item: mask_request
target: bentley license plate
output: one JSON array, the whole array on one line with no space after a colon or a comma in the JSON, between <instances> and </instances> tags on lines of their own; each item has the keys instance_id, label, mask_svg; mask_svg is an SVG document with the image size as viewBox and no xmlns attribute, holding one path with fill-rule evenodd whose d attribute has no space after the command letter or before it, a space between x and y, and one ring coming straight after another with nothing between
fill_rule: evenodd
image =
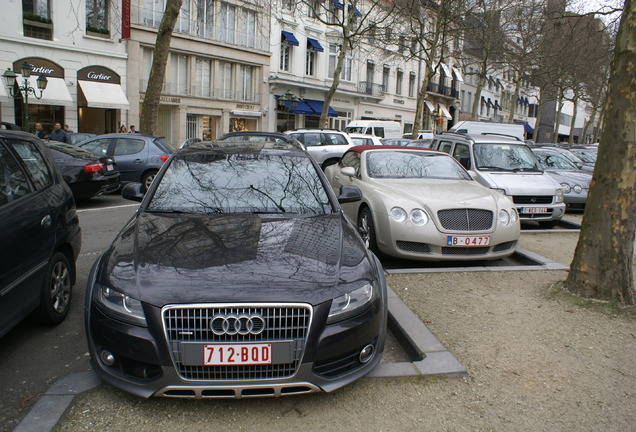
<instances>
[{"instance_id":1,"label":"bentley license plate","mask_svg":"<svg viewBox=\"0 0 636 432\"><path fill-rule=\"evenodd\" d=\"M490 236L447 236L447 246L461 246L465 247L480 246L488 246L490 243Z\"/></svg>"},{"instance_id":2,"label":"bentley license plate","mask_svg":"<svg viewBox=\"0 0 636 432\"><path fill-rule=\"evenodd\" d=\"M259 365L272 363L272 344L204 344L203 349L204 365L209 366L246 365Z\"/></svg>"}]
</instances>

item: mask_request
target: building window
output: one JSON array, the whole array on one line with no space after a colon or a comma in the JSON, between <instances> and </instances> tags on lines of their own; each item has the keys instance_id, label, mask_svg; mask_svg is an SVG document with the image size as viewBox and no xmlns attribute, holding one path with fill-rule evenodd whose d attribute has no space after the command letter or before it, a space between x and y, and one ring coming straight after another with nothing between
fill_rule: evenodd
<instances>
[{"instance_id":1,"label":"building window","mask_svg":"<svg viewBox=\"0 0 636 432\"><path fill-rule=\"evenodd\" d=\"M215 8L214 7L214 0L199 0L197 3L196 32L198 36L210 39L213 37Z\"/></svg>"},{"instance_id":2,"label":"building window","mask_svg":"<svg viewBox=\"0 0 636 432\"><path fill-rule=\"evenodd\" d=\"M188 34L190 31L190 22L191 24L190 15L190 2L186 0L182 2L182 4L175 27L174 31L178 33L184 33Z\"/></svg>"},{"instance_id":3,"label":"building window","mask_svg":"<svg viewBox=\"0 0 636 432\"><path fill-rule=\"evenodd\" d=\"M282 0L281 4L283 10L290 11L292 10L292 0Z\"/></svg>"},{"instance_id":4,"label":"building window","mask_svg":"<svg viewBox=\"0 0 636 432\"><path fill-rule=\"evenodd\" d=\"M195 95L208 98L212 96L212 61L208 59L200 59L200 58L196 60L196 84Z\"/></svg>"},{"instance_id":5,"label":"building window","mask_svg":"<svg viewBox=\"0 0 636 432\"><path fill-rule=\"evenodd\" d=\"M400 35L399 38L399 45L398 49L401 54L405 54L404 53L406 49L406 39L404 35Z\"/></svg>"},{"instance_id":6,"label":"building window","mask_svg":"<svg viewBox=\"0 0 636 432\"><path fill-rule=\"evenodd\" d=\"M154 27L158 27L161 21L165 9L165 5L164 0L144 0L143 18L144 24Z\"/></svg>"},{"instance_id":7,"label":"building window","mask_svg":"<svg viewBox=\"0 0 636 432\"><path fill-rule=\"evenodd\" d=\"M240 89L239 100L244 101L250 101L254 100L253 82L254 68L251 66L241 65L239 71Z\"/></svg>"},{"instance_id":8,"label":"building window","mask_svg":"<svg viewBox=\"0 0 636 432\"><path fill-rule=\"evenodd\" d=\"M256 12L247 9L243 9L241 16L241 33L240 31L241 38L240 45L250 47L255 47L256 43L257 25L257 17Z\"/></svg>"},{"instance_id":9,"label":"building window","mask_svg":"<svg viewBox=\"0 0 636 432\"><path fill-rule=\"evenodd\" d=\"M305 74L309 76L315 76L316 62L316 57L317 59L316 52L312 49L308 49L306 52L306 67Z\"/></svg>"},{"instance_id":10,"label":"building window","mask_svg":"<svg viewBox=\"0 0 636 432\"><path fill-rule=\"evenodd\" d=\"M390 70L390 66L386 65L384 65L383 70L382 83L384 92L388 92L389 82Z\"/></svg>"},{"instance_id":11,"label":"building window","mask_svg":"<svg viewBox=\"0 0 636 432\"><path fill-rule=\"evenodd\" d=\"M218 79L217 88L220 94L218 96L219 98L224 99L232 99L233 87L233 64L228 62L219 62L218 73Z\"/></svg>"},{"instance_id":12,"label":"building window","mask_svg":"<svg viewBox=\"0 0 636 432\"><path fill-rule=\"evenodd\" d=\"M402 93L403 73L404 72L400 69L399 68L397 72L396 85L396 92L394 92L398 95L401 95Z\"/></svg>"},{"instance_id":13,"label":"building window","mask_svg":"<svg viewBox=\"0 0 636 432\"><path fill-rule=\"evenodd\" d=\"M86 31L105 35L109 35L108 12L108 5L110 3L106 0L87 0L86 7Z\"/></svg>"},{"instance_id":14,"label":"building window","mask_svg":"<svg viewBox=\"0 0 636 432\"><path fill-rule=\"evenodd\" d=\"M283 71L290 72L291 59L292 51L292 47L286 43L281 43L280 64L280 70Z\"/></svg>"},{"instance_id":15,"label":"building window","mask_svg":"<svg viewBox=\"0 0 636 432\"><path fill-rule=\"evenodd\" d=\"M343 17L342 19L344 7L340 1L336 0L327 0L327 6L328 10L327 15L327 22L332 23L336 23L343 22Z\"/></svg>"},{"instance_id":16,"label":"building window","mask_svg":"<svg viewBox=\"0 0 636 432\"><path fill-rule=\"evenodd\" d=\"M152 66L153 60L153 54L154 52L152 48L144 47L142 49L142 77L140 85L140 90L145 92L147 87Z\"/></svg>"},{"instance_id":17,"label":"building window","mask_svg":"<svg viewBox=\"0 0 636 432\"><path fill-rule=\"evenodd\" d=\"M315 18L319 16L320 8L321 8L321 4L320 0L309 0L307 3L307 16L310 18Z\"/></svg>"},{"instance_id":18,"label":"building window","mask_svg":"<svg viewBox=\"0 0 636 432\"><path fill-rule=\"evenodd\" d=\"M220 41L235 44L236 22L236 6L226 3L222 2L220 8L219 20L220 34Z\"/></svg>"},{"instance_id":19,"label":"building window","mask_svg":"<svg viewBox=\"0 0 636 432\"><path fill-rule=\"evenodd\" d=\"M465 92L464 90L461 90L461 97L460 101L461 107L461 111L464 112L466 111L466 107Z\"/></svg>"},{"instance_id":20,"label":"building window","mask_svg":"<svg viewBox=\"0 0 636 432\"><path fill-rule=\"evenodd\" d=\"M50 8L48 0L22 0L23 20L23 28L24 36L46 40L52 40L52 21L50 18Z\"/></svg>"},{"instance_id":21,"label":"building window","mask_svg":"<svg viewBox=\"0 0 636 432\"><path fill-rule=\"evenodd\" d=\"M175 94L184 95L188 94L188 84L187 63L188 59L186 55L171 53L170 58L170 82L167 89L168 93Z\"/></svg>"},{"instance_id":22,"label":"building window","mask_svg":"<svg viewBox=\"0 0 636 432\"><path fill-rule=\"evenodd\" d=\"M337 64L337 58L339 49L339 45L335 44L329 44L328 77L330 78L334 78L335 69ZM347 81L352 81L352 58L346 54L341 72L340 80Z\"/></svg>"},{"instance_id":23,"label":"building window","mask_svg":"<svg viewBox=\"0 0 636 432\"><path fill-rule=\"evenodd\" d=\"M416 76L415 72L410 72L409 77L409 81L408 96L410 97L414 97L416 85L415 86L416 80Z\"/></svg>"}]
</instances>

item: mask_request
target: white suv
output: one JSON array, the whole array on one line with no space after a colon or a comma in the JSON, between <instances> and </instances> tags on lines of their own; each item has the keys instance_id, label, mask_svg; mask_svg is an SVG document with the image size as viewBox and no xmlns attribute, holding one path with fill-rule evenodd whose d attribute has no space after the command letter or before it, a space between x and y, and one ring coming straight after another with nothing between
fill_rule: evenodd
<instances>
[{"instance_id":1,"label":"white suv","mask_svg":"<svg viewBox=\"0 0 636 432\"><path fill-rule=\"evenodd\" d=\"M323 170L328 166L338 162L346 150L355 145L347 133L341 131L329 129L299 129L285 132L299 141L305 146L307 151L317 162L321 166Z\"/></svg>"}]
</instances>

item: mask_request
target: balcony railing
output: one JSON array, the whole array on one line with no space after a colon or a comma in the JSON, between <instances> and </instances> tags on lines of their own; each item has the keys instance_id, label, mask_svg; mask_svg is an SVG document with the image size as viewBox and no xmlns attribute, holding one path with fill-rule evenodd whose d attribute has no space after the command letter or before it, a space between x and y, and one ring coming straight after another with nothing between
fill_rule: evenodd
<instances>
[{"instance_id":1,"label":"balcony railing","mask_svg":"<svg viewBox=\"0 0 636 432\"><path fill-rule=\"evenodd\" d=\"M427 91L429 92L451 97L455 99L459 99L459 91L451 87L441 84L434 82L429 82L427 86Z\"/></svg>"},{"instance_id":2,"label":"balcony railing","mask_svg":"<svg viewBox=\"0 0 636 432\"><path fill-rule=\"evenodd\" d=\"M261 95L257 93L214 88L205 88L200 86L188 85L182 85L168 82L163 84L162 89L162 95L176 96L199 97L216 100L220 100L236 102L243 102L257 104L261 102ZM148 80L140 80L140 89L145 92L148 84Z\"/></svg>"},{"instance_id":3,"label":"balcony railing","mask_svg":"<svg viewBox=\"0 0 636 432\"><path fill-rule=\"evenodd\" d=\"M358 92L375 97L382 98L384 95L384 85L377 84L370 82L362 81L358 83Z\"/></svg>"},{"instance_id":4,"label":"balcony railing","mask_svg":"<svg viewBox=\"0 0 636 432\"><path fill-rule=\"evenodd\" d=\"M251 30L246 28L240 29L244 31L214 25L202 19L191 19L179 17L174 29L174 34L183 34L223 43L265 51L270 51L270 46L269 41L264 37L258 35L258 27ZM141 7L133 10L131 14L131 21L135 24L143 25L158 28L164 12Z\"/></svg>"}]
</instances>

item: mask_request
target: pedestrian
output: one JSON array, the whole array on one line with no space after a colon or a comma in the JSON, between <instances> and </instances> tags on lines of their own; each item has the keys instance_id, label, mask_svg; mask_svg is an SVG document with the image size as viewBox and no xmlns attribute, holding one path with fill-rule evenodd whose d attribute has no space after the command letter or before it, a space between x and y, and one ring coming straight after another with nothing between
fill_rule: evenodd
<instances>
[{"instance_id":1,"label":"pedestrian","mask_svg":"<svg viewBox=\"0 0 636 432\"><path fill-rule=\"evenodd\" d=\"M126 126L122 124L120 127L119 132L120 133L126 133L128 132Z\"/></svg>"},{"instance_id":2,"label":"pedestrian","mask_svg":"<svg viewBox=\"0 0 636 432\"><path fill-rule=\"evenodd\" d=\"M73 133L73 132L70 128L68 124L65 124L64 127L64 131L67 133Z\"/></svg>"},{"instance_id":3,"label":"pedestrian","mask_svg":"<svg viewBox=\"0 0 636 432\"><path fill-rule=\"evenodd\" d=\"M54 128L49 135L49 139L52 140L67 143L69 143L70 145L71 141L70 136L63 130L61 125L58 121L58 123L55 123Z\"/></svg>"},{"instance_id":4,"label":"pedestrian","mask_svg":"<svg viewBox=\"0 0 636 432\"><path fill-rule=\"evenodd\" d=\"M139 133L139 132L135 130L135 126L134 125L130 125L129 132L130 133Z\"/></svg>"},{"instance_id":5,"label":"pedestrian","mask_svg":"<svg viewBox=\"0 0 636 432\"><path fill-rule=\"evenodd\" d=\"M35 134L38 138L43 139L48 139L49 137L47 133L42 129L42 127L41 123L36 123L35 126Z\"/></svg>"}]
</instances>

